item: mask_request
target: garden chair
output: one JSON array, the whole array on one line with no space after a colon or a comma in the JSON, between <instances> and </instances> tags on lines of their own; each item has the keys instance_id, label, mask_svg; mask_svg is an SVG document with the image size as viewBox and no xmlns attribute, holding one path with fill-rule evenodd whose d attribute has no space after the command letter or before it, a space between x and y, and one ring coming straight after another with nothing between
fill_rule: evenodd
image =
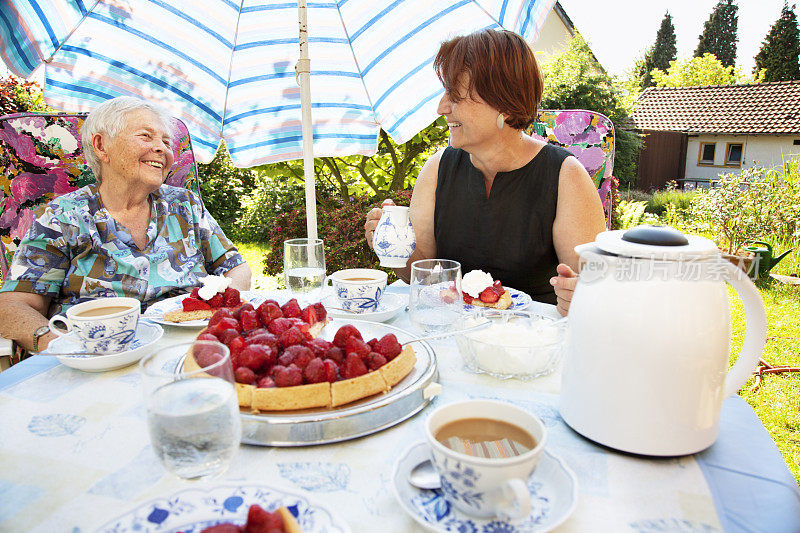
<instances>
[{"instance_id":1,"label":"garden chair","mask_svg":"<svg viewBox=\"0 0 800 533\"><path fill-rule=\"evenodd\" d=\"M0 272L2 279L6 277L10 261L17 246L37 214L38 210L55 197L70 192L95 181L94 176L86 163L82 150L80 130L87 113L58 114L22 113L0 117ZM198 174L188 130L183 122L176 120L176 141L173 146L174 163L166 183L191 189L200 197Z\"/></svg>"},{"instance_id":2,"label":"garden chair","mask_svg":"<svg viewBox=\"0 0 800 533\"><path fill-rule=\"evenodd\" d=\"M51 199L94 182L94 176L86 163L82 150L80 130L87 113L61 114L21 113L0 117L0 284L8 274L9 265L17 246L40 211ZM174 163L166 183L191 189L201 198L197 167L188 130L183 122L176 120L175 141L173 145ZM24 356L22 350L15 346L10 349L12 364ZM8 341L0 338L0 357L8 356Z\"/></svg>"},{"instance_id":3,"label":"garden chair","mask_svg":"<svg viewBox=\"0 0 800 533\"><path fill-rule=\"evenodd\" d=\"M583 164L593 181L601 197L605 214L607 227L610 228L612 203L613 164L615 144L614 126L611 120L604 115L592 111L572 109L568 110L539 110L537 120L529 129L528 133L538 139L567 149Z\"/></svg>"}]
</instances>

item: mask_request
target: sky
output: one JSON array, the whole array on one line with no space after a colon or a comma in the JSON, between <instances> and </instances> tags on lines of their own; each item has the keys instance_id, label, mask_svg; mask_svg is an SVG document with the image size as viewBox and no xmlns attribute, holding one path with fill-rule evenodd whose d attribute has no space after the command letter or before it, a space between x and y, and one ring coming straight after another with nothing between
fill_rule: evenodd
<instances>
[{"instance_id":1,"label":"sky","mask_svg":"<svg viewBox=\"0 0 800 533\"><path fill-rule=\"evenodd\" d=\"M656 34L667 9L671 15L675 29L678 59L691 58L698 43L698 37L718 0L559 0L562 6L578 30L589 42L591 48L601 64L611 75L622 75L635 64L636 60L655 42ZM770 28L779 17L784 0L738 0L738 24L737 65L743 73L749 75L754 65L754 57L758 52ZM794 11L800 15L800 8Z\"/></svg>"}]
</instances>

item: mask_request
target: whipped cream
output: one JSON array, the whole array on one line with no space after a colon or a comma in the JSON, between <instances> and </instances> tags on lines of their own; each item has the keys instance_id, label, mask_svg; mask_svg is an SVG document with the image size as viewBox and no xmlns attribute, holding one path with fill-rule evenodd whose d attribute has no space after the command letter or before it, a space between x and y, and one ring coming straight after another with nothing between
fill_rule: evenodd
<instances>
[{"instance_id":1,"label":"whipped cream","mask_svg":"<svg viewBox=\"0 0 800 533\"><path fill-rule=\"evenodd\" d=\"M487 328L465 334L463 338L455 337L463 356L480 369L494 375L509 376L514 375L518 376L535 375L547 370L555 361L561 351L558 326L553 326L550 321L544 319L525 321L517 321L507 322L495 321ZM465 327L479 323L482 319L467 319Z\"/></svg>"},{"instance_id":2,"label":"whipped cream","mask_svg":"<svg viewBox=\"0 0 800 533\"><path fill-rule=\"evenodd\" d=\"M473 270L463 276L462 283L462 291L474 298L479 298L481 292L488 287L493 286L493 279L491 275L480 270Z\"/></svg>"},{"instance_id":3,"label":"whipped cream","mask_svg":"<svg viewBox=\"0 0 800 533\"><path fill-rule=\"evenodd\" d=\"M230 278L223 276L209 275L198 279L203 284L199 289L198 293L201 298L205 300L208 300L218 293L223 292L228 287L229 287L233 280Z\"/></svg>"}]
</instances>

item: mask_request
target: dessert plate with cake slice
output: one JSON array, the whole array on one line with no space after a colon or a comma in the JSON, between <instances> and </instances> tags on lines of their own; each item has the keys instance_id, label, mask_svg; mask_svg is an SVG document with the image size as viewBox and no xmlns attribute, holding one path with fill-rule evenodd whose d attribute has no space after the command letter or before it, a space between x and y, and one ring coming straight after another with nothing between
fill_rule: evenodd
<instances>
[{"instance_id":1,"label":"dessert plate with cake slice","mask_svg":"<svg viewBox=\"0 0 800 533\"><path fill-rule=\"evenodd\" d=\"M478 307L489 308L501 310L520 310L529 306L533 299L527 294L518 290L503 286L500 280L494 280L491 275L480 270L473 270L464 275L462 282L462 295L465 311L470 311Z\"/></svg>"},{"instance_id":2,"label":"dessert plate with cake slice","mask_svg":"<svg viewBox=\"0 0 800 533\"><path fill-rule=\"evenodd\" d=\"M142 316L151 321L164 325L197 328L206 327L209 319L213 312L200 313L206 310L184 311L184 300L191 298L191 294L184 294L162 300L149 306ZM249 303L256 307L265 300L270 298L270 294L259 291L241 291L239 295L240 303Z\"/></svg>"},{"instance_id":3,"label":"dessert plate with cake slice","mask_svg":"<svg viewBox=\"0 0 800 533\"><path fill-rule=\"evenodd\" d=\"M198 533L208 527L223 523L242 525L247 521L250 505L258 505L267 511L285 509L293 516L303 533L350 533L350 527L328 507L304 494L255 482L229 482L207 487L189 488L170 495L145 502L108 522L98 529L98 533L163 532L189 532Z\"/></svg>"},{"instance_id":4,"label":"dessert plate with cake slice","mask_svg":"<svg viewBox=\"0 0 800 533\"><path fill-rule=\"evenodd\" d=\"M485 307L501 309L516 310L521 310L530 306L533 300L527 293L510 287L503 287L508 296L508 307L496 307L492 305L487 305L479 300L473 300L472 303L464 303L464 311L471 311L479 307Z\"/></svg>"}]
</instances>

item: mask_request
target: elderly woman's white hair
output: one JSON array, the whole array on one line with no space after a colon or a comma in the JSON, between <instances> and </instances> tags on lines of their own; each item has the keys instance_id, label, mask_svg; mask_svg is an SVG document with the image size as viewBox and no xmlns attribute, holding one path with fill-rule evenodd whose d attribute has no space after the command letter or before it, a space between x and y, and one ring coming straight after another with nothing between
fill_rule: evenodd
<instances>
[{"instance_id":1,"label":"elderly woman's white hair","mask_svg":"<svg viewBox=\"0 0 800 533\"><path fill-rule=\"evenodd\" d=\"M131 112L139 110L147 110L159 117L166 131L174 135L175 127L175 120L164 108L136 97L122 96L104 102L90 113L85 120L81 129L82 143L85 158L98 183L102 181L101 170L101 163L92 146L92 138L99 133L113 138L122 131L126 123L126 115Z\"/></svg>"}]
</instances>

